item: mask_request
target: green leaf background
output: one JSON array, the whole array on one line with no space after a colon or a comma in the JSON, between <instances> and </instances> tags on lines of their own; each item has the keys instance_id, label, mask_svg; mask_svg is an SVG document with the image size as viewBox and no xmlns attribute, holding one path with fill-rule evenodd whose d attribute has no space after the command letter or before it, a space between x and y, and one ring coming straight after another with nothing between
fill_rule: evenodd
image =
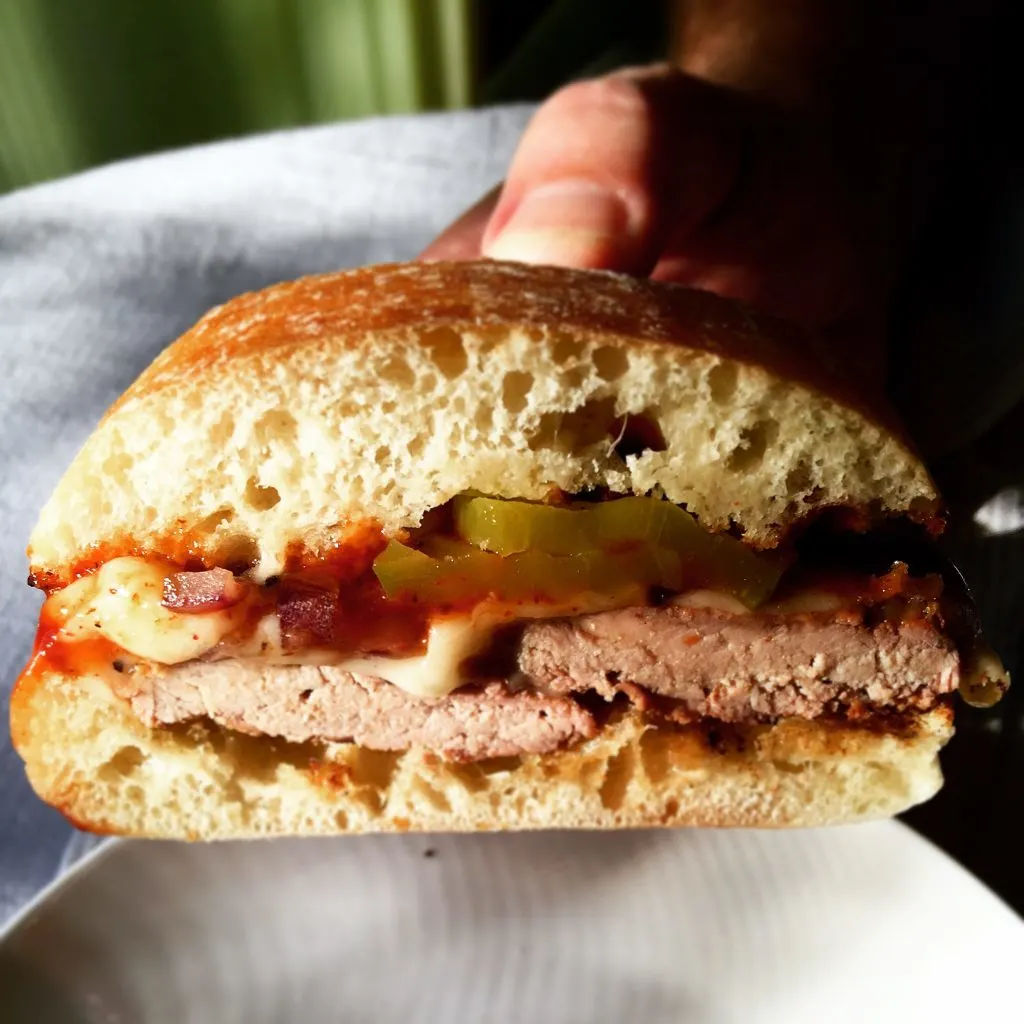
<instances>
[{"instance_id":1,"label":"green leaf background","mask_svg":"<svg viewBox=\"0 0 1024 1024\"><path fill-rule=\"evenodd\" d=\"M128 156L272 129L374 115L540 98L566 80L659 55L663 6L653 0L564 0L515 6L516 38L502 40L502 4L497 0L0 0L0 192ZM495 51L501 59L485 67L480 54Z\"/></svg>"}]
</instances>

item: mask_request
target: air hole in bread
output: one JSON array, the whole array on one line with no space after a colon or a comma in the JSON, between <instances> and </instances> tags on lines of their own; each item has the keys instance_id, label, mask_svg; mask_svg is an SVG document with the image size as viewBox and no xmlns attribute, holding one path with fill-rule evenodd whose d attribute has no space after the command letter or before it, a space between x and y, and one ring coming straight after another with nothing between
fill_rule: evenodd
<instances>
[{"instance_id":1,"label":"air hole in bread","mask_svg":"<svg viewBox=\"0 0 1024 1024\"><path fill-rule=\"evenodd\" d=\"M623 748L609 759L603 782L599 790L599 797L603 807L614 812L622 807L628 787L636 770L636 758L632 745Z\"/></svg>"},{"instance_id":2,"label":"air hole in bread","mask_svg":"<svg viewBox=\"0 0 1024 1024\"><path fill-rule=\"evenodd\" d=\"M480 355L485 355L506 341L508 336L507 331L501 327L483 328L477 328L473 329L472 336L476 352Z\"/></svg>"},{"instance_id":3,"label":"air hole in bread","mask_svg":"<svg viewBox=\"0 0 1024 1024\"><path fill-rule=\"evenodd\" d=\"M565 414L551 412L543 414L529 439L531 449L555 448L566 451L589 446L601 441L607 441L616 419L614 397L591 399L582 406Z\"/></svg>"},{"instance_id":4,"label":"air hole in bread","mask_svg":"<svg viewBox=\"0 0 1024 1024\"><path fill-rule=\"evenodd\" d=\"M244 804L246 799L245 790L240 781L233 777L223 783L221 792L224 800L229 803Z\"/></svg>"},{"instance_id":5,"label":"air hole in bread","mask_svg":"<svg viewBox=\"0 0 1024 1024\"><path fill-rule=\"evenodd\" d=\"M616 419L615 410L615 398L610 396L602 399L591 399L579 408L565 415L562 419L560 439L571 449L577 446L587 446L606 439Z\"/></svg>"},{"instance_id":6,"label":"air hole in bread","mask_svg":"<svg viewBox=\"0 0 1024 1024\"><path fill-rule=\"evenodd\" d=\"M577 365L563 370L561 376L561 381L560 385L563 390L571 392L579 388L591 376L591 371L589 367L582 363Z\"/></svg>"},{"instance_id":7,"label":"air hole in bread","mask_svg":"<svg viewBox=\"0 0 1024 1024\"><path fill-rule=\"evenodd\" d=\"M254 429L254 438L257 444L262 447L274 443L285 445L294 443L297 432L297 422L294 416L286 410L280 409L275 409L264 413L256 423Z\"/></svg>"},{"instance_id":8,"label":"air hole in bread","mask_svg":"<svg viewBox=\"0 0 1024 1024\"><path fill-rule=\"evenodd\" d=\"M349 820L347 812L343 810L336 810L333 816L333 820L335 825L340 831L344 831L348 829Z\"/></svg>"},{"instance_id":9,"label":"air hole in bread","mask_svg":"<svg viewBox=\"0 0 1024 1024\"><path fill-rule=\"evenodd\" d=\"M271 509L280 502L281 498L279 491L274 486L262 486L255 477L251 477L247 480L243 496L243 500L247 506L256 511L263 511Z\"/></svg>"},{"instance_id":10,"label":"air hole in bread","mask_svg":"<svg viewBox=\"0 0 1024 1024\"><path fill-rule=\"evenodd\" d=\"M99 768L98 775L104 782L112 782L132 775L147 760L147 756L136 746L130 745L121 748Z\"/></svg>"},{"instance_id":11,"label":"air hole in bread","mask_svg":"<svg viewBox=\"0 0 1024 1024\"><path fill-rule=\"evenodd\" d=\"M522 768L524 760L518 756L485 758L479 761L462 764L453 762L446 764L445 768L448 776L461 784L468 792L477 793L490 789L493 784L492 779L497 776L504 777Z\"/></svg>"},{"instance_id":12,"label":"air hole in bread","mask_svg":"<svg viewBox=\"0 0 1024 1024\"><path fill-rule=\"evenodd\" d=\"M197 533L211 533L223 525L231 522L235 517L235 511L229 507L222 507L209 514L198 521L195 528Z\"/></svg>"},{"instance_id":13,"label":"air hole in bread","mask_svg":"<svg viewBox=\"0 0 1024 1024\"><path fill-rule=\"evenodd\" d=\"M598 374L604 381L615 381L624 375L628 368L628 357L622 349L611 346L604 346L597 349L593 355L593 363Z\"/></svg>"},{"instance_id":14,"label":"air hole in bread","mask_svg":"<svg viewBox=\"0 0 1024 1024\"><path fill-rule=\"evenodd\" d=\"M580 358L584 351L584 343L567 336L560 336L555 342L552 351L552 357L555 363L561 365L572 360Z\"/></svg>"},{"instance_id":15,"label":"air hole in bread","mask_svg":"<svg viewBox=\"0 0 1024 1024\"><path fill-rule=\"evenodd\" d=\"M488 779L481 769L478 761L462 764L454 763L448 766L448 774L461 784L469 793L476 793L485 790L488 786Z\"/></svg>"},{"instance_id":16,"label":"air hole in bread","mask_svg":"<svg viewBox=\"0 0 1024 1024\"><path fill-rule=\"evenodd\" d=\"M757 468L762 462L767 450L777 437L780 427L776 420L770 418L758 422L751 427L746 427L741 431L739 442L726 462L726 468L733 472L744 473Z\"/></svg>"},{"instance_id":17,"label":"air hole in bread","mask_svg":"<svg viewBox=\"0 0 1024 1024\"><path fill-rule=\"evenodd\" d=\"M649 410L643 413L618 417L613 421L610 433L614 442L613 447L616 455L624 461L630 456L640 456L650 451L657 452L665 451L668 447L663 434L655 416Z\"/></svg>"},{"instance_id":18,"label":"air hole in bread","mask_svg":"<svg viewBox=\"0 0 1024 1024\"><path fill-rule=\"evenodd\" d=\"M154 422L165 435L170 435L175 431L176 423L174 419L168 414L166 410L160 407L150 409L149 413L153 418Z\"/></svg>"},{"instance_id":19,"label":"air hole in bread","mask_svg":"<svg viewBox=\"0 0 1024 1024\"><path fill-rule=\"evenodd\" d=\"M352 780L356 785L371 787L386 791L391 784L402 756L401 752L371 750L366 748L360 748L350 763Z\"/></svg>"},{"instance_id":20,"label":"air hole in bread","mask_svg":"<svg viewBox=\"0 0 1024 1024\"><path fill-rule=\"evenodd\" d=\"M381 364L377 372L381 379L398 385L403 388L411 386L415 380L415 374L404 359L396 354Z\"/></svg>"},{"instance_id":21,"label":"air hole in bread","mask_svg":"<svg viewBox=\"0 0 1024 1024\"><path fill-rule=\"evenodd\" d=\"M104 474L108 476L119 477L127 473L131 468L134 461L132 457L123 451L109 456L103 461L101 468Z\"/></svg>"},{"instance_id":22,"label":"air hole in bread","mask_svg":"<svg viewBox=\"0 0 1024 1024\"><path fill-rule=\"evenodd\" d=\"M523 371L511 371L505 374L502 384L502 402L505 408L512 414L516 414L526 407L529 394L535 380L531 373Z\"/></svg>"},{"instance_id":23,"label":"air hole in bread","mask_svg":"<svg viewBox=\"0 0 1024 1024\"><path fill-rule=\"evenodd\" d=\"M376 465L381 466L385 465L388 461L390 457L390 449L386 446L378 446L374 453L374 461Z\"/></svg>"},{"instance_id":24,"label":"air hole in bread","mask_svg":"<svg viewBox=\"0 0 1024 1024\"><path fill-rule=\"evenodd\" d=\"M735 392L737 385L738 371L735 364L731 362L719 362L709 371L707 379L710 393L712 400L718 403L724 403L729 401Z\"/></svg>"},{"instance_id":25,"label":"air hole in bread","mask_svg":"<svg viewBox=\"0 0 1024 1024\"><path fill-rule=\"evenodd\" d=\"M449 327L439 327L422 335L420 341L429 353L431 360L445 377L450 380L459 376L467 369L468 359L464 342L459 332Z\"/></svg>"},{"instance_id":26,"label":"air hole in bread","mask_svg":"<svg viewBox=\"0 0 1024 1024\"><path fill-rule=\"evenodd\" d=\"M528 439L529 448L536 450L553 447L558 438L563 417L559 412L549 412L541 415L537 426L530 435Z\"/></svg>"},{"instance_id":27,"label":"air hole in bread","mask_svg":"<svg viewBox=\"0 0 1024 1024\"><path fill-rule=\"evenodd\" d=\"M373 814L378 814L382 812L387 802L388 791L371 787L358 787L353 794L354 798Z\"/></svg>"},{"instance_id":28,"label":"air hole in bread","mask_svg":"<svg viewBox=\"0 0 1024 1024\"><path fill-rule=\"evenodd\" d=\"M660 784L667 776L671 769L671 763L669 751L671 740L666 734L655 729L649 729L644 732L639 741L639 748L640 764L649 782L654 785Z\"/></svg>"},{"instance_id":29,"label":"air hole in bread","mask_svg":"<svg viewBox=\"0 0 1024 1024\"><path fill-rule=\"evenodd\" d=\"M218 564L236 572L244 572L259 562L261 553L259 546L254 538L245 534L235 534L227 537L222 541L219 547L216 560Z\"/></svg>"},{"instance_id":30,"label":"air hole in bread","mask_svg":"<svg viewBox=\"0 0 1024 1024\"><path fill-rule=\"evenodd\" d=\"M231 412L225 411L218 419L210 430L209 435L210 440L214 446L219 447L225 445L229 440L233 432L234 424L234 418Z\"/></svg>"},{"instance_id":31,"label":"air hole in bread","mask_svg":"<svg viewBox=\"0 0 1024 1024\"><path fill-rule=\"evenodd\" d=\"M431 785L425 780L421 778L416 780L415 785L416 791L436 810L446 813L450 813L452 809L449 801L447 797L442 791Z\"/></svg>"},{"instance_id":32,"label":"air hole in bread","mask_svg":"<svg viewBox=\"0 0 1024 1024\"><path fill-rule=\"evenodd\" d=\"M477 766L484 775L489 776L513 772L522 766L522 758L518 756L507 756L503 757L492 757L476 762Z\"/></svg>"},{"instance_id":33,"label":"air hole in bread","mask_svg":"<svg viewBox=\"0 0 1024 1024\"><path fill-rule=\"evenodd\" d=\"M811 484L811 472L809 467L806 462L801 461L789 470L786 476L786 489L791 493L797 493L807 491Z\"/></svg>"}]
</instances>

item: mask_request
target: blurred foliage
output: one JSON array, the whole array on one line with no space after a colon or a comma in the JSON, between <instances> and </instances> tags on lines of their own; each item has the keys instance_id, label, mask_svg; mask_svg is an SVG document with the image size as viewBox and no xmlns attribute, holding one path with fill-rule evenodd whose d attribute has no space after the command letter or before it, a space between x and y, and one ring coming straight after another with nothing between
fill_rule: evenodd
<instances>
[{"instance_id":1,"label":"blurred foliage","mask_svg":"<svg viewBox=\"0 0 1024 1024\"><path fill-rule=\"evenodd\" d=\"M0 191L131 155L265 130L362 116L539 98L573 77L657 56L661 40L662 4L656 0L517 0L129 0L0 0Z\"/></svg>"}]
</instances>

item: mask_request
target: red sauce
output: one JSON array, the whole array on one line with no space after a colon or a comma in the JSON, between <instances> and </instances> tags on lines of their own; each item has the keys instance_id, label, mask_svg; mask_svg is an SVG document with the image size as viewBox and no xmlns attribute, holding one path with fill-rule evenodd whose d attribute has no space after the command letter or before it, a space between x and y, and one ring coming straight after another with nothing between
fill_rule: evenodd
<instances>
[{"instance_id":1,"label":"red sauce","mask_svg":"<svg viewBox=\"0 0 1024 1024\"><path fill-rule=\"evenodd\" d=\"M469 609L485 596L475 588L443 587L434 600L409 597L387 598L373 571L373 561L387 544L379 529L372 525L352 531L343 541L320 553L299 546L288 552L286 572L251 595L244 623L228 642L245 640L265 614L278 610L285 650L325 647L355 655L368 654L412 655L424 652L431 619ZM849 599L850 611L881 606L884 616L908 623L936 616L943 583L938 576L912 577L906 565L899 562L883 577L794 565L776 595L779 599L802 587L815 586ZM71 677L93 671L100 661L108 665L118 657L119 647L99 637L67 644L58 640L59 623L43 610L27 675L48 669ZM131 553L146 555L116 544L93 550L73 567L76 578L94 570L109 559ZM173 552L175 562L185 571L201 569L183 534L181 547ZM539 593L532 598L539 603L551 597Z\"/></svg>"},{"instance_id":2,"label":"red sauce","mask_svg":"<svg viewBox=\"0 0 1024 1024\"><path fill-rule=\"evenodd\" d=\"M880 576L849 570L816 567L798 563L787 573L773 598L782 599L802 589L819 589L849 600L852 605L876 605L895 599L919 598L928 601L938 600L943 590L943 579L939 575L911 576L906 563L895 563L889 572Z\"/></svg>"},{"instance_id":3,"label":"red sauce","mask_svg":"<svg viewBox=\"0 0 1024 1024\"><path fill-rule=\"evenodd\" d=\"M49 594L61 589L68 583L90 574L117 557L154 557L154 550L125 538L103 542L88 548L78 559L65 569L57 571L39 571L31 573L28 578L28 584ZM214 567L205 560L202 552L201 535L196 531L182 531L167 535L158 546L160 559L172 563L181 571L199 571Z\"/></svg>"},{"instance_id":4,"label":"red sauce","mask_svg":"<svg viewBox=\"0 0 1024 1024\"><path fill-rule=\"evenodd\" d=\"M174 564L180 571L199 571L216 567L211 551L208 532L182 527L145 546L126 536L110 539L86 549L76 561L55 571L42 570L31 573L28 578L29 585L50 593L60 589L68 583L91 573L115 558L127 556L158 558ZM376 556L386 545L386 541L376 523L368 522L353 527L340 539L326 548L307 547L301 544L293 544L286 553L286 572L325 567L341 578L354 578L366 570ZM228 565L234 572L241 572L252 566L246 565Z\"/></svg>"},{"instance_id":5,"label":"red sauce","mask_svg":"<svg viewBox=\"0 0 1024 1024\"><path fill-rule=\"evenodd\" d=\"M353 653L420 654L425 648L431 609L413 601L387 598L371 568L354 579L346 578L347 564L340 568L336 564L284 575L271 590L281 618L282 632L286 649L293 650L308 646L322 646Z\"/></svg>"},{"instance_id":6,"label":"red sauce","mask_svg":"<svg viewBox=\"0 0 1024 1024\"><path fill-rule=\"evenodd\" d=\"M44 606L37 629L31 657L21 676L25 677L50 672L71 676L94 673L100 668L108 668L118 657L121 648L102 637L89 638L73 642L62 642L58 635L61 623L49 614Z\"/></svg>"},{"instance_id":7,"label":"red sauce","mask_svg":"<svg viewBox=\"0 0 1024 1024\"><path fill-rule=\"evenodd\" d=\"M293 543L287 550L285 562L285 573L294 573L309 570L322 571L339 580L353 580L365 574L370 568L374 559L388 544L378 525L371 523L365 523L353 528L341 539L325 549L310 548L299 543Z\"/></svg>"}]
</instances>

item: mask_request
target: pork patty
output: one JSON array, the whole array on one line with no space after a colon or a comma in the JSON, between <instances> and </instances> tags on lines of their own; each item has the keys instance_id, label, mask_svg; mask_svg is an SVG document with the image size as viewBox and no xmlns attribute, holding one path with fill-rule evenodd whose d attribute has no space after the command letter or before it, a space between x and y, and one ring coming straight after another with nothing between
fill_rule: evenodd
<instances>
[{"instance_id":1,"label":"pork patty","mask_svg":"<svg viewBox=\"0 0 1024 1024\"><path fill-rule=\"evenodd\" d=\"M670 606L624 609L571 619L531 622L523 631L516 656L519 670L512 682L482 682L437 699L421 699L381 679L356 675L337 667L262 664L257 660L185 663L160 674L136 673L119 677L115 688L144 723L156 727L205 717L231 729L293 740L352 740L369 748L389 750L423 747L453 761L549 752L592 737L599 728L594 716L573 696L590 692L611 701L621 692L643 707L648 693L671 700L670 717L679 722L707 717L730 722L830 715L853 717L876 711L927 710L958 685L959 659L953 643L928 622L867 626L826 615L796 616L738 615L714 610Z\"/></svg>"},{"instance_id":2,"label":"pork patty","mask_svg":"<svg viewBox=\"0 0 1024 1024\"><path fill-rule=\"evenodd\" d=\"M954 643L924 619L900 625L886 622L872 627L823 614L796 616L740 615L699 608L671 606L654 608L628 608L567 620L534 622L524 632L518 658L519 669L538 689L559 694L594 691L609 699L633 686L682 703L692 715L731 722L792 717L811 718L854 710L927 710L958 685L959 659Z\"/></svg>"},{"instance_id":3,"label":"pork patty","mask_svg":"<svg viewBox=\"0 0 1024 1024\"><path fill-rule=\"evenodd\" d=\"M159 675L135 674L117 678L118 695L128 699L135 714L150 727L173 724L205 717L222 726L246 733L270 735L299 743L312 739L349 740L377 750L403 750L416 745L454 761L553 751L593 736L598 729L593 716L571 698L525 690L512 693L502 682L464 688L440 699L421 699L381 679L354 675L337 667L285 666L225 660L187 663Z\"/></svg>"}]
</instances>

